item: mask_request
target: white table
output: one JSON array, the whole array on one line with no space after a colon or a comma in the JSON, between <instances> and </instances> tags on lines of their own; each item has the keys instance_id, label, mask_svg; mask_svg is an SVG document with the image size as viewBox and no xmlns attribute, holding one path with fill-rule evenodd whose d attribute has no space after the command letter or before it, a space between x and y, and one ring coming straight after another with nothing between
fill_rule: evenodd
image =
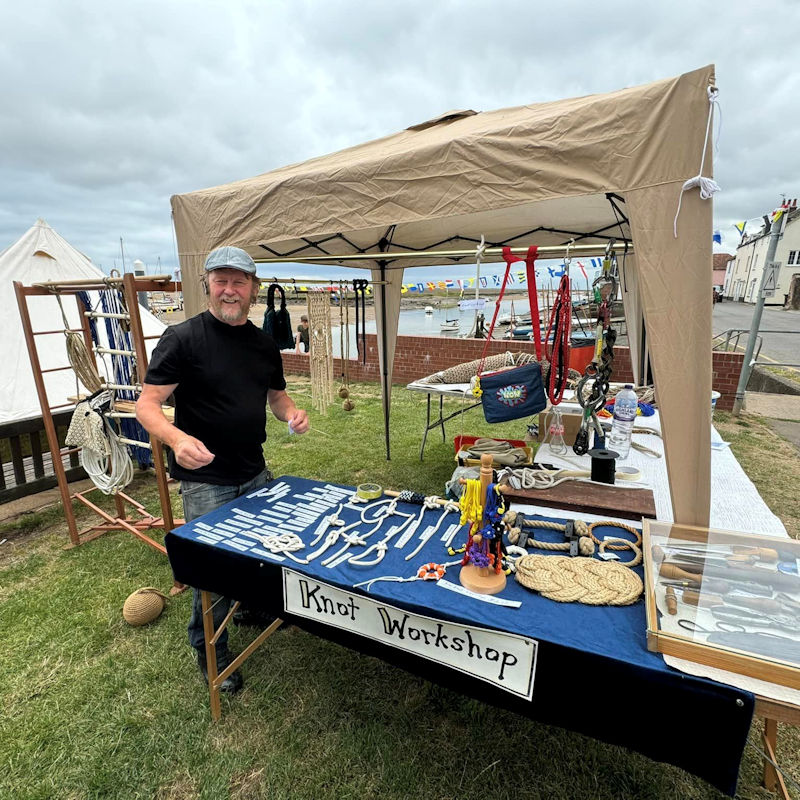
<instances>
[{"instance_id":1,"label":"white table","mask_svg":"<svg viewBox=\"0 0 800 800\"><path fill-rule=\"evenodd\" d=\"M424 448L426 443L428 432L437 427L441 428L443 442L446 442L445 422L466 412L480 405L480 401L476 402L470 392L468 384L425 384L417 382L413 382L406 386L407 390L426 393L427 401L426 424L420 449L420 458L422 462L424 455ZM459 398L464 401L464 405L456 411L444 416L443 411L443 401L445 396ZM431 420L431 396L438 396L439 400L438 419Z\"/></svg>"}]
</instances>

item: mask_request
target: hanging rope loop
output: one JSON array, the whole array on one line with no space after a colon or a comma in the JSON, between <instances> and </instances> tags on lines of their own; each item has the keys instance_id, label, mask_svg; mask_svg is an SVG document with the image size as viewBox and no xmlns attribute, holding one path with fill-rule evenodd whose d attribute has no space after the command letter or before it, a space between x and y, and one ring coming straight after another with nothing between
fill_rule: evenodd
<instances>
[{"instance_id":1,"label":"hanging rope loop","mask_svg":"<svg viewBox=\"0 0 800 800\"><path fill-rule=\"evenodd\" d=\"M709 102L709 108L705 135L699 172L695 177L689 179L683 185L679 197L679 201L673 225L674 238L677 238L677 223L681 208L683 192L696 187L700 188L700 198L708 201L716 192L721 191L721 187L712 179L703 176L704 163L709 136L713 121L714 106L718 106L718 91L716 87L709 86L706 91Z\"/></svg>"}]
</instances>

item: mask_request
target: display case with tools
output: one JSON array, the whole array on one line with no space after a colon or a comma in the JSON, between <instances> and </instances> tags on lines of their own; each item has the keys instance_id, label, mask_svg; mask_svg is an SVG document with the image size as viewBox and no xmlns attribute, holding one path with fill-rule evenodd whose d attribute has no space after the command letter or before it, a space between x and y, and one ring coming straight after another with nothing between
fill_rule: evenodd
<instances>
[{"instance_id":1,"label":"display case with tools","mask_svg":"<svg viewBox=\"0 0 800 800\"><path fill-rule=\"evenodd\" d=\"M800 541L695 527L644 519L643 532L648 648L665 654L800 690Z\"/></svg>"}]
</instances>

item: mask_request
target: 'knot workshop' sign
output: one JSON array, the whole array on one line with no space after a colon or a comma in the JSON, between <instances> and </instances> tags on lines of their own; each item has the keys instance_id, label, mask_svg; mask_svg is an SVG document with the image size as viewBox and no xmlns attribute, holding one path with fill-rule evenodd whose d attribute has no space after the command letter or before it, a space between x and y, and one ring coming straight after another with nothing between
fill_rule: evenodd
<instances>
[{"instance_id":1,"label":"'knot workshop' sign","mask_svg":"<svg viewBox=\"0 0 800 800\"><path fill-rule=\"evenodd\" d=\"M339 628L450 667L529 700L532 696L536 662L537 644L535 640L514 634L436 619L410 612L364 596L351 593L288 569L283 568L284 604L286 612Z\"/></svg>"}]
</instances>

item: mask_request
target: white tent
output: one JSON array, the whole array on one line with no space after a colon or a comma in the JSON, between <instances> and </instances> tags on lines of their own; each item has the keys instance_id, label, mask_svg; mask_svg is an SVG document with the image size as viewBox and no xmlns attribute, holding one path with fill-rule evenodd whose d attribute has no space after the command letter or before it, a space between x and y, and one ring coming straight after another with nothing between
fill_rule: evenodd
<instances>
[{"instance_id":1,"label":"white tent","mask_svg":"<svg viewBox=\"0 0 800 800\"><path fill-rule=\"evenodd\" d=\"M0 308L7 309L0 322L0 424L42 416L13 287L13 280L28 286L38 282L104 278L103 274L90 260L71 245L41 218L18 240L0 253ZM33 331L57 331L35 337L42 370L68 366L62 313L55 297L30 297L28 303ZM72 369L44 373L43 377L51 406L67 403L67 398L76 394L76 377ZM145 336L161 334L166 326L144 309L140 309ZM62 305L71 329L80 327L77 303L73 296L62 297ZM93 305L97 298L94 292ZM150 340L151 348L155 340Z\"/></svg>"},{"instance_id":2,"label":"white tent","mask_svg":"<svg viewBox=\"0 0 800 800\"><path fill-rule=\"evenodd\" d=\"M297 262L333 259L340 264L370 269L376 288L377 325L388 448L390 388L404 268L449 262L446 251L459 246L473 247L482 237L493 246L562 246L571 239L602 248L611 237L630 241L636 250L624 266L623 287L635 373L640 372L644 329L665 433L665 449L675 520L684 524L708 525L710 497L711 294L707 288L711 262L712 208L696 189L698 172L712 178L712 147L707 135L716 82L712 65L683 75L615 92L487 112L453 111L390 136L244 180L171 198L188 314L202 309L199 279L207 252L223 244L243 247L258 261L282 256ZM406 258L424 251L443 251L441 259L428 257Z\"/></svg>"}]
</instances>

